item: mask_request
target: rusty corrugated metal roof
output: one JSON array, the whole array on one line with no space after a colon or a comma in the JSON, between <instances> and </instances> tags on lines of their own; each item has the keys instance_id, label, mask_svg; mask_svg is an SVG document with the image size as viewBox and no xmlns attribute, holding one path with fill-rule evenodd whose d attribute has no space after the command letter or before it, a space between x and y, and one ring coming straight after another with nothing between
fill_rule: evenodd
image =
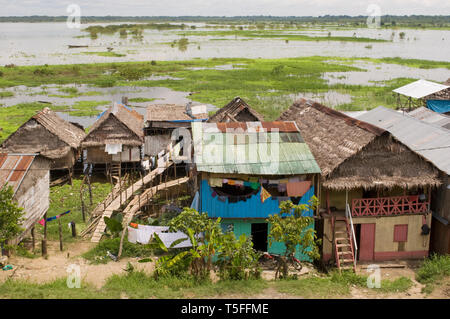
<instances>
[{"instance_id":1,"label":"rusty corrugated metal roof","mask_svg":"<svg viewBox=\"0 0 450 319\"><path fill-rule=\"evenodd\" d=\"M316 173L321 172L308 146L304 141L295 122L275 121L277 122L256 122L204 123L192 123L192 128L195 156L195 161L198 171L217 173L263 175L292 175Z\"/></svg>"},{"instance_id":2,"label":"rusty corrugated metal roof","mask_svg":"<svg viewBox=\"0 0 450 319\"><path fill-rule=\"evenodd\" d=\"M7 184L13 188L15 194L20 185L24 177L28 171L36 155L37 154L16 154L0 153L0 188Z\"/></svg>"}]
</instances>

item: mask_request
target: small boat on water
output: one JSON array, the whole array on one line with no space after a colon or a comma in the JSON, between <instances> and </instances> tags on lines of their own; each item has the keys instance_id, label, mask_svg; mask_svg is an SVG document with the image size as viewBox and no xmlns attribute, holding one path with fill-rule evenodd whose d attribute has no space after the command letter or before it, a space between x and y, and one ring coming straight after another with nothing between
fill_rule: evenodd
<instances>
[{"instance_id":1,"label":"small boat on water","mask_svg":"<svg viewBox=\"0 0 450 319\"><path fill-rule=\"evenodd\" d=\"M87 45L68 45L69 50L71 48L86 48L89 46Z\"/></svg>"}]
</instances>

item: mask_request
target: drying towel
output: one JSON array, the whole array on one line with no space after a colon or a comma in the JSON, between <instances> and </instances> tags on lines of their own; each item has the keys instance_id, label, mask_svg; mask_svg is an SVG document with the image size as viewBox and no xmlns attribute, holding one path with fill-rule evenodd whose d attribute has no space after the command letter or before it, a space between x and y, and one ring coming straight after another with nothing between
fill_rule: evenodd
<instances>
[{"instance_id":1,"label":"drying towel","mask_svg":"<svg viewBox=\"0 0 450 319\"><path fill-rule=\"evenodd\" d=\"M261 188L261 202L264 203L264 201L270 197L271 197L271 195L267 190L262 187Z\"/></svg>"},{"instance_id":2,"label":"drying towel","mask_svg":"<svg viewBox=\"0 0 450 319\"><path fill-rule=\"evenodd\" d=\"M152 237L155 232L159 234L159 233L163 231L166 231L170 228L166 226L155 226L139 225L138 228L137 232L136 241L142 244L146 244L150 241Z\"/></svg>"},{"instance_id":3,"label":"drying towel","mask_svg":"<svg viewBox=\"0 0 450 319\"><path fill-rule=\"evenodd\" d=\"M137 241L137 236L138 230L136 228L128 226L127 228L128 230L128 241L135 244Z\"/></svg>"},{"instance_id":4,"label":"drying towel","mask_svg":"<svg viewBox=\"0 0 450 319\"><path fill-rule=\"evenodd\" d=\"M222 179L218 178L210 178L209 181L209 185L212 187L222 187Z\"/></svg>"},{"instance_id":5,"label":"drying towel","mask_svg":"<svg viewBox=\"0 0 450 319\"><path fill-rule=\"evenodd\" d=\"M244 186L244 181L238 180L236 180L235 183L235 185L240 186Z\"/></svg>"},{"instance_id":6,"label":"drying towel","mask_svg":"<svg viewBox=\"0 0 450 319\"><path fill-rule=\"evenodd\" d=\"M122 144L106 144L105 147L105 152L109 153L107 154L112 154L114 155L119 153L122 152Z\"/></svg>"},{"instance_id":7,"label":"drying towel","mask_svg":"<svg viewBox=\"0 0 450 319\"><path fill-rule=\"evenodd\" d=\"M173 242L177 240L182 238L186 238L186 240L179 243L173 247L171 248L179 248L192 247L192 245L187 235L181 232L177 232L173 233L158 233L158 237L159 236L161 240L167 248L170 248Z\"/></svg>"},{"instance_id":8,"label":"drying towel","mask_svg":"<svg viewBox=\"0 0 450 319\"><path fill-rule=\"evenodd\" d=\"M287 188L287 184L278 184L278 190L281 194L281 192L286 192Z\"/></svg>"},{"instance_id":9,"label":"drying towel","mask_svg":"<svg viewBox=\"0 0 450 319\"><path fill-rule=\"evenodd\" d=\"M311 185L311 181L307 181L303 182L289 182L287 185L287 195L291 197L295 197L302 196L308 191Z\"/></svg>"}]
</instances>

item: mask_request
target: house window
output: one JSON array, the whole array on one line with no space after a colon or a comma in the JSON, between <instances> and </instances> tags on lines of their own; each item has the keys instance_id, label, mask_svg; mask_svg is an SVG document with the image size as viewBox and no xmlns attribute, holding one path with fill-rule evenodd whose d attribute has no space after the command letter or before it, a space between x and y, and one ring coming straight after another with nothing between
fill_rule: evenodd
<instances>
[{"instance_id":1,"label":"house window","mask_svg":"<svg viewBox=\"0 0 450 319\"><path fill-rule=\"evenodd\" d=\"M394 228L394 242L406 242L407 240L408 229L408 225L406 224L402 225L395 225Z\"/></svg>"}]
</instances>

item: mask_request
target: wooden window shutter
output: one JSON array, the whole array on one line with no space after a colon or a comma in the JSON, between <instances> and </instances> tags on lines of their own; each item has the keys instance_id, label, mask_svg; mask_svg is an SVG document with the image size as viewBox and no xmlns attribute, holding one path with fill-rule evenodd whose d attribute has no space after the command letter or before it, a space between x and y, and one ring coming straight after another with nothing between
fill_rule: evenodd
<instances>
[{"instance_id":1,"label":"wooden window shutter","mask_svg":"<svg viewBox=\"0 0 450 319\"><path fill-rule=\"evenodd\" d=\"M405 242L407 241L408 229L408 225L406 224L402 225L395 225L394 228L394 242Z\"/></svg>"}]
</instances>

